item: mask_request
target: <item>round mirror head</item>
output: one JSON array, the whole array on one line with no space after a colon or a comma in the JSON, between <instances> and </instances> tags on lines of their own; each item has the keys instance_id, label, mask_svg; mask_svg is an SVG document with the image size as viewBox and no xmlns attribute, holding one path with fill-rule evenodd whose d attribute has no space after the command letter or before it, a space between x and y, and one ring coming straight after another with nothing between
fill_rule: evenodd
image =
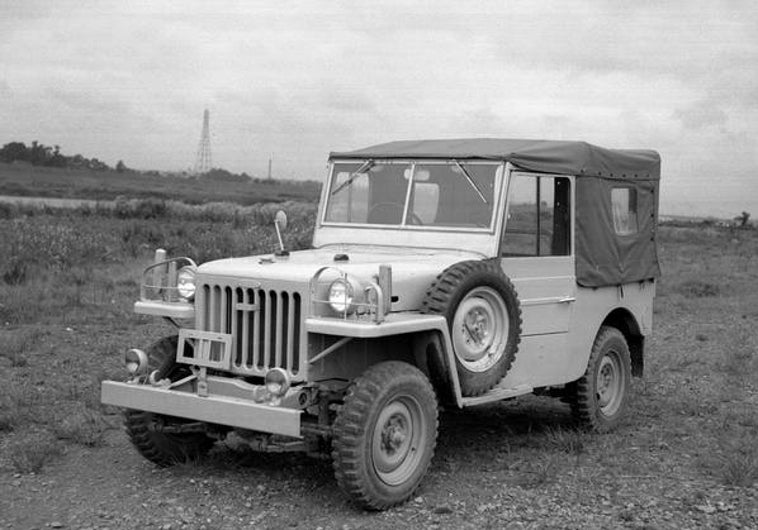
<instances>
[{"instance_id":1,"label":"round mirror head","mask_svg":"<svg viewBox=\"0 0 758 530\"><path fill-rule=\"evenodd\" d=\"M275 222L281 231L286 230L288 222L287 215L283 210L278 210L275 215Z\"/></svg>"}]
</instances>

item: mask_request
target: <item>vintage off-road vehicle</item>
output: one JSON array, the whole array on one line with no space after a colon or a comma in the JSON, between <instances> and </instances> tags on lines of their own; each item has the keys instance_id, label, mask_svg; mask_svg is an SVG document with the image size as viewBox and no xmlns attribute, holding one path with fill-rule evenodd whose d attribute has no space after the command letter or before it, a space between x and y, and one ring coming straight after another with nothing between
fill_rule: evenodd
<instances>
[{"instance_id":1,"label":"vintage off-road vehicle","mask_svg":"<svg viewBox=\"0 0 758 530\"><path fill-rule=\"evenodd\" d=\"M127 382L103 382L102 402L125 408L126 429L139 453L160 466L201 455L232 430L257 450L331 454L338 485L359 504L370 509L384 509L408 499L426 474L436 445L439 406L466 408L535 392L563 397L579 423L600 432L617 426L627 409L631 375L642 375L645 337L651 333L653 300L659 268L655 244L660 160L655 151L603 149L583 142L492 139L399 141L350 152L332 153L316 221L312 249L233 258L197 265L189 258L167 259L161 250L146 272L136 313L165 317L178 325L178 334L158 341L146 352L134 348L126 353ZM276 217L277 235L287 222L285 215Z\"/></svg>"}]
</instances>

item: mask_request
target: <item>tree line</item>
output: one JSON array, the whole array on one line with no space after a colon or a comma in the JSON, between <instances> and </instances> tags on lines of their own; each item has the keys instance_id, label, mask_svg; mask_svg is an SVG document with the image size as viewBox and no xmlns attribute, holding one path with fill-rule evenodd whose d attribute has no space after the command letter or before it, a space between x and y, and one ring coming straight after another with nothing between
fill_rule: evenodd
<instances>
[{"instance_id":1,"label":"tree line","mask_svg":"<svg viewBox=\"0 0 758 530\"><path fill-rule=\"evenodd\" d=\"M11 142L4 145L0 150L0 161L10 163L21 161L37 166L79 169L83 168L100 171L112 169L107 164L96 158L87 158L79 154L68 156L61 153L59 145L47 146L35 140L28 146L22 142ZM123 166L120 170L126 169L120 160L119 165Z\"/></svg>"}]
</instances>

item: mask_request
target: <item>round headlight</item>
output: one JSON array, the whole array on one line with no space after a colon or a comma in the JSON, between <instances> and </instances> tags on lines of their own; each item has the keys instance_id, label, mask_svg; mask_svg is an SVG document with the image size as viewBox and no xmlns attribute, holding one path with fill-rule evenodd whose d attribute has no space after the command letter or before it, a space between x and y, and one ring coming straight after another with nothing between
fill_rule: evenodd
<instances>
[{"instance_id":1,"label":"round headlight","mask_svg":"<svg viewBox=\"0 0 758 530\"><path fill-rule=\"evenodd\" d=\"M192 300L195 294L196 286L195 282L196 272L193 267L187 266L179 270L177 277L177 291L180 297L188 301Z\"/></svg>"},{"instance_id":2,"label":"round headlight","mask_svg":"<svg viewBox=\"0 0 758 530\"><path fill-rule=\"evenodd\" d=\"M341 313L350 312L354 296L354 290L351 284L345 280L341 279L336 279L331 285L329 289L328 298L330 306L334 311Z\"/></svg>"},{"instance_id":3,"label":"round headlight","mask_svg":"<svg viewBox=\"0 0 758 530\"><path fill-rule=\"evenodd\" d=\"M266 389L273 397L281 397L285 395L290 386L290 379L286 372L280 368L273 368L266 373L265 378L265 383Z\"/></svg>"},{"instance_id":4,"label":"round headlight","mask_svg":"<svg viewBox=\"0 0 758 530\"><path fill-rule=\"evenodd\" d=\"M146 371L148 366L148 358L146 353L142 350L134 348L135 349L129 349L125 354L124 362L126 369L131 376L140 375Z\"/></svg>"}]
</instances>

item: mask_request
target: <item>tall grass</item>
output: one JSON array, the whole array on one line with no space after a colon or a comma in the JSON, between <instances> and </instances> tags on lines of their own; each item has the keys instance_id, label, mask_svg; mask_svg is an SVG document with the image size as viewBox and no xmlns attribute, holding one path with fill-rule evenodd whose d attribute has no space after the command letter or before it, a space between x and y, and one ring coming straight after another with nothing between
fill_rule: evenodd
<instances>
[{"instance_id":1,"label":"tall grass","mask_svg":"<svg viewBox=\"0 0 758 530\"><path fill-rule=\"evenodd\" d=\"M9 435L12 454L0 456L0 466L8 465L21 472L38 471L60 452L61 444L75 444L90 447L102 444L105 432L117 422L109 417L114 411L99 405L99 381L121 377L120 356L125 346L148 343L161 334L173 333L152 319L132 314L132 303L137 295L142 268L149 263L156 247L165 248L171 256L186 255L201 263L213 259L269 252L279 248L272 223L276 210L286 208L291 226L283 235L290 249L306 248L310 243L315 205L292 203L248 206L220 203L194 207L171 201L125 200L107 207L83 207L67 210L18 205L0 210L0 354L0 432Z\"/></svg>"}]
</instances>

